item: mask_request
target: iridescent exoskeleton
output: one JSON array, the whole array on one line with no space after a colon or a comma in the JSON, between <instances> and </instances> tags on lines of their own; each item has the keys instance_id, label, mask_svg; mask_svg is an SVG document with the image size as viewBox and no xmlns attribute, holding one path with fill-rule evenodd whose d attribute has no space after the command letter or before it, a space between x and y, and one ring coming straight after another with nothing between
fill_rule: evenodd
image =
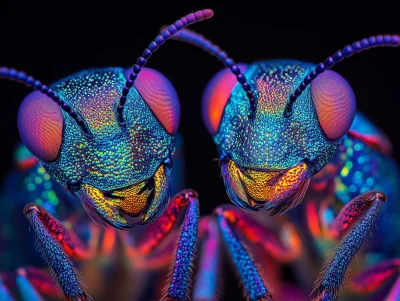
<instances>
[{"instance_id":1,"label":"iridescent exoskeleton","mask_svg":"<svg viewBox=\"0 0 400 301\"><path fill-rule=\"evenodd\" d=\"M237 65L224 51L202 36L189 30L183 30L173 38L195 45L216 57L228 67L215 75L208 84L203 95L203 118L208 130L212 135L218 151L222 175L227 193L232 202L247 210L256 211L264 207L272 215L283 213L299 204L306 193L311 179L316 175L337 155L341 155L340 145L349 140L344 138L352 125L356 112L356 104L354 92L346 80L338 73L328 70L343 59L361 51L380 46L400 46L400 35L378 35L348 45L318 65L294 60L269 60ZM327 265L316 286L318 293L316 300L337 300L339 290L351 260L360 249L386 200L386 194L375 190L374 185L369 185L370 189L364 189L347 202L330 222L329 231L337 238L343 238L342 244ZM244 223L245 217L230 210L219 209L217 213L224 238L245 288L251 300L271 300L271 296L251 258L231 227L236 228L238 232L247 237L240 225ZM264 241L268 237L259 232L259 240ZM245 269L237 264L244 261L249 265ZM368 134L358 133L360 137L368 139ZM397 260L390 267L398 268Z\"/></svg>"},{"instance_id":2,"label":"iridescent exoskeleton","mask_svg":"<svg viewBox=\"0 0 400 301\"><path fill-rule=\"evenodd\" d=\"M176 195L170 203L172 157L175 150L175 140L180 114L179 100L176 91L168 79L156 70L144 67L151 56L165 41L187 26L211 17L214 13L207 9L190 13L167 28L148 45L131 70L117 68L91 69L79 72L47 86L22 72L6 67L0 67L0 77L19 82L37 90L28 95L21 104L18 115L18 128L23 143L55 181L79 199L89 215L98 224L109 225L119 229L127 229L137 225L158 221L141 244L131 246L142 258L146 258L153 250L174 228L179 213L186 209L181 236L178 242L174 271L170 276L171 286L164 298L186 298L189 289L191 273L189 267L193 259L198 223L198 208L197 195L194 191L186 190ZM68 300L86 300L87 296L68 256L80 254L85 247L72 231L40 205L32 203L25 205L24 211L36 235L38 247ZM185 275L181 274L182 266L187 269ZM164 213L164 218L158 218Z\"/></svg>"}]
</instances>

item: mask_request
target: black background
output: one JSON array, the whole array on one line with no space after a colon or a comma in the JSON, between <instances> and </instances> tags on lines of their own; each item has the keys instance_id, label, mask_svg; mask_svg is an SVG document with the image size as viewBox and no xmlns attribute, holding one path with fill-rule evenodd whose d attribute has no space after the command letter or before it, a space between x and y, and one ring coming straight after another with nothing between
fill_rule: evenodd
<instances>
[{"instance_id":1,"label":"black background","mask_svg":"<svg viewBox=\"0 0 400 301\"><path fill-rule=\"evenodd\" d=\"M188 2L181 4L169 2L119 3L113 1L103 4L98 2L89 4L62 2L43 5L36 3L27 4L19 2L0 4L0 64L24 70L46 84L86 68L116 66L127 67L133 64L151 40L155 38L160 26L171 23L189 12L204 8L214 8L215 16L211 19L191 27L219 45L237 62L250 62L263 59L290 58L318 63L345 45L373 34L400 32L398 9L393 3L382 1L372 3L364 2L317 4L295 4L263 1L259 3L248 1L234 3L212 2ZM200 111L201 94L207 82L222 66L216 59L194 47L170 40L155 53L146 65L160 71L168 77L174 85L180 98L182 114L179 129L184 138L187 169L187 186L200 192L201 214L208 214L219 204L229 202L224 190L218 167L216 148L202 121ZM364 112L391 137L394 147L394 156L400 160L399 121L400 49L390 48L379 48L356 55L333 68L345 77L353 87L357 100L358 109ZM0 175L4 175L12 166L12 149L19 139L16 125L18 105L30 90L15 83L0 81L1 153Z\"/></svg>"}]
</instances>

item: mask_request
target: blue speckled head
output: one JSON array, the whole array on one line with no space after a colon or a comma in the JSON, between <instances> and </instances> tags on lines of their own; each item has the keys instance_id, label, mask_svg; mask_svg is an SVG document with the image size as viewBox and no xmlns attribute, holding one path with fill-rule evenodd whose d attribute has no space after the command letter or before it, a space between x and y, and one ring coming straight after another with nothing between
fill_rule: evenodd
<instances>
[{"instance_id":1,"label":"blue speckled head","mask_svg":"<svg viewBox=\"0 0 400 301\"><path fill-rule=\"evenodd\" d=\"M249 65L245 75L257 99L257 107L254 120L248 119L250 106L248 98L240 85L235 86L225 108L218 131L213 138L220 152L225 184L231 199L243 207L248 208L249 203L253 208L268 201L273 209L278 202L277 195L283 191L287 192L283 197L290 198L301 199L302 195L298 195L298 191L307 189L303 185L293 185L302 179L305 184L310 177L321 169L335 152L341 141L330 141L325 135L319 123L310 92L309 88L300 96L296 102L293 115L289 118L284 118L284 111L288 97L314 65L291 60L261 61ZM299 188L293 190L293 186ZM286 204L284 209L290 205Z\"/></svg>"},{"instance_id":2,"label":"blue speckled head","mask_svg":"<svg viewBox=\"0 0 400 301\"><path fill-rule=\"evenodd\" d=\"M127 98L124 114L127 127L122 127L116 122L115 105L126 81L121 68L85 70L54 83L51 87L55 93L83 117L90 129L92 137L86 136L70 116L62 111L64 122L61 147L58 157L53 162L40 162L53 178L77 195L92 217L121 228L127 227L128 223L123 215L138 216L142 213L142 221L147 221L156 217L168 202L170 159L174 146L174 136L169 135L134 87Z\"/></svg>"}]
</instances>

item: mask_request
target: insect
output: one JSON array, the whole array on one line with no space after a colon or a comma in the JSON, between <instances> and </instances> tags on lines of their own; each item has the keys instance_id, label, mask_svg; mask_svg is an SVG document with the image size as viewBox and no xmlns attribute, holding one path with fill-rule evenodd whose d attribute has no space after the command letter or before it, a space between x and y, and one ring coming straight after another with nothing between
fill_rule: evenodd
<instances>
[{"instance_id":1,"label":"insect","mask_svg":"<svg viewBox=\"0 0 400 301\"><path fill-rule=\"evenodd\" d=\"M50 177L34 156L21 144L16 147L14 156L15 168L8 176L3 183L3 188L0 198L0 259L1 265L0 278L4 278L5 286L9 287L14 295L18 295L13 288L17 288L17 282L13 279L26 278L25 284L31 282L33 287L44 297L58 297L58 290L52 283L51 275L38 269L44 267L43 261L40 257L40 252L33 248L35 244L35 238L30 230L28 221L20 218L26 203L33 203L42 207L70 230L74 231L77 235L76 241L83 246L81 254L68 254L83 277L90 295L98 301L105 291L100 289L102 283L111 279L117 275L112 271L121 265L122 258L129 261L129 257L115 258L116 254L124 252L118 249L119 235L110 227L104 229L93 224L76 198ZM176 138L176 148L172 157L175 167L171 173L171 193L175 194L182 190L184 186L183 142L179 132ZM130 240L138 238L138 230L131 234ZM141 268L141 279L146 271ZM95 282L93 274L98 274ZM130 279L136 279L136 273ZM148 226L143 226L145 232ZM108 271L111 265L113 269ZM123 283L115 288L123 286ZM123 266L124 269L131 270Z\"/></svg>"},{"instance_id":2,"label":"insect","mask_svg":"<svg viewBox=\"0 0 400 301\"><path fill-rule=\"evenodd\" d=\"M368 121L354 122L356 111L355 95L347 81L339 74L329 69L344 59L358 52L381 46L396 47L400 45L400 37L396 35L377 35L348 45L317 65L291 60L260 61L250 64L236 64L225 52L198 33L185 29L172 38L200 47L221 61L227 66L212 78L206 88L202 100L202 110L204 122L218 149L221 172L227 193L232 202L245 210L258 211L261 207L270 210L270 215L283 214L300 203L307 191L310 182L332 159L331 166L340 167L339 161L335 156L344 156L342 146L358 142L367 147L377 148L385 154L390 144ZM357 181L345 184L358 194L344 201L340 211L330 212L332 216L328 226L331 235L343 239L342 244L328 263L316 286L318 293L316 300L337 300L340 287L352 258L357 254L386 200L386 194L372 189L374 178L369 179L370 184L357 188ZM229 223L239 232L244 231L237 226L244 217L240 214L224 214L221 208L217 213L224 238L245 288L251 300L267 299L271 298L250 256L237 238L232 238ZM391 269L390 277L398 271L398 260L394 260L387 267L374 270L370 275L379 275ZM239 267L238 258L246 258L250 269ZM357 163L361 165L359 173L363 164L348 160L346 168ZM379 178L377 187L383 187L384 178ZM393 167L390 174L397 177L398 170ZM375 174L370 170L365 173L368 179ZM379 168L374 163L369 162L369 168ZM383 168L393 163L388 158ZM398 285L394 287L393 296L398 292ZM267 239L260 232L259 240ZM358 114L358 121L363 118ZM397 178L392 183L397 184Z\"/></svg>"},{"instance_id":3,"label":"insect","mask_svg":"<svg viewBox=\"0 0 400 301\"><path fill-rule=\"evenodd\" d=\"M144 66L153 53L167 40L186 26L210 18L214 13L210 10L202 10L190 14L178 20L148 45L131 70L113 68L85 70L61 80L48 87L25 73L6 67L0 67L0 77L22 83L35 90L23 100L18 113L18 129L23 143L55 181L79 199L89 216L98 224L111 226L118 229L128 229L136 225L144 225L158 220L157 225L147 237L140 247L143 256L151 251L171 229L181 211L187 207L176 259L175 270L171 276L171 286L165 298L186 296L189 285L190 270L176 279L178 273L192 262L197 231L198 213L197 193L190 190L184 191L176 196L168 207L171 186L170 181L176 131L179 123L179 102L176 91L167 78L157 71ZM79 254L82 247L75 238L74 234L44 208L31 202L25 206L24 213L36 235L38 247L42 252L42 256L51 269L67 300L87 300L87 296L78 277L75 273L71 262L65 254ZM167 217L158 219L165 210ZM167 223L163 228L159 221Z\"/></svg>"},{"instance_id":4,"label":"insect","mask_svg":"<svg viewBox=\"0 0 400 301\"><path fill-rule=\"evenodd\" d=\"M218 279L218 231L220 231L250 300L272 300L272 294L240 237L244 237L252 243L262 245L273 258L291 262L299 254L297 231L283 220L281 229L291 240L287 245L278 239L261 224L234 206L220 207L215 210L215 217L199 219L197 193L192 190L185 190L175 196L167 207L171 186L170 182L176 130L179 120L179 104L173 86L158 72L143 67L153 52L168 39L174 36L198 45L223 60L235 76L225 70L212 80L205 93L203 111L206 126L213 135L220 154L221 169L228 194L234 203L246 210L271 209L273 214L283 213L300 203L310 182L338 152L342 139L352 124L355 113L354 96L346 81L338 75L324 70L348 54L350 50L341 52L321 65L301 84L303 78L315 65L292 61L261 62L241 68L245 74L219 48L195 33L183 29L186 25L211 17L212 11L207 10L188 15L166 29L148 46L131 71L115 68L84 71L57 82L49 88L20 72L6 68L0 69L0 76L20 81L39 90L31 94L24 100L19 113L19 130L24 143L56 181L79 199L90 216L100 224L107 224L119 229L128 229L137 224L149 224L149 233L133 244L125 237L129 252L144 260L171 233L180 213L186 210L171 273L163 300L185 300L188 293L197 234L203 242L198 280L195 284L193 296L200 300L206 295L214 297ZM343 235L351 224L353 227L328 267L320 282L318 299L335 300L350 261L361 245L386 199L382 192L368 191L354 197L338 214L331 229ZM42 207L35 204L28 204L24 211L37 237L45 259L55 273L56 278L68 300L84 300L88 298L65 253L80 253L74 234ZM386 36L372 40L376 43L399 45L398 36ZM310 97L314 86L320 107L316 104L314 94ZM20 272L19 276L23 283L24 271ZM354 50L361 50L356 43Z\"/></svg>"}]
</instances>

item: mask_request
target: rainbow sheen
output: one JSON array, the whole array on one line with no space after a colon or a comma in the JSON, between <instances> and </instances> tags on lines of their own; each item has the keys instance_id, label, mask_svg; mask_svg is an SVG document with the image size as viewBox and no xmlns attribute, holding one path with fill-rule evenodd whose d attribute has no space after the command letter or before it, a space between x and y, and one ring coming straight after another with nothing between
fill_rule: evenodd
<instances>
[{"instance_id":1,"label":"rainbow sheen","mask_svg":"<svg viewBox=\"0 0 400 301\"><path fill-rule=\"evenodd\" d=\"M299 97L294 107L294 114L289 118L284 118L283 113L289 96L314 65L291 60L278 60L274 61L263 61L251 64L245 74L247 80L255 94L258 101L255 120L248 120L250 105L242 86L236 85L226 106L218 133L213 138L219 149L221 157L226 156L232 159L239 166L253 169L272 170L284 170L294 166L303 160L308 159L318 171L324 166L337 149L340 141L333 142L327 140L319 125L311 98L309 88Z\"/></svg>"},{"instance_id":2,"label":"rainbow sheen","mask_svg":"<svg viewBox=\"0 0 400 301\"><path fill-rule=\"evenodd\" d=\"M174 149L175 137L169 134L154 115L137 90L133 88L127 97L124 113L125 126L121 126L117 121L115 108L116 102L125 84L124 70L119 68L85 70L54 83L51 87L58 96L85 120L92 135L85 135L74 120L63 110L64 124L63 140L58 158L52 162L40 161L43 166L56 181L79 197L88 214L100 223L109 224L117 228L128 228L133 226L123 215L136 216L142 214L142 222L150 222L160 215L165 208L168 201L169 193L171 159ZM148 200L139 195L138 185L156 191L155 195L148 194ZM114 197L114 191L126 199L125 204L118 200L118 196ZM156 175L161 170L164 175Z\"/></svg>"},{"instance_id":3,"label":"rainbow sheen","mask_svg":"<svg viewBox=\"0 0 400 301\"><path fill-rule=\"evenodd\" d=\"M136 90L132 89L127 98L124 114L126 121L126 127L120 127L116 119L114 110L115 102L125 84L124 70L119 68L109 68L106 69L85 70L54 83L51 87L57 95L61 98L85 119L93 135L92 139L86 137L77 125L75 121L64 112L65 128L60 154L56 161L50 163L42 162L43 165L53 178L66 187L69 182L77 182L90 185L102 190L118 189L139 183L153 176L160 164L169 158L174 146L174 137L168 134L150 110Z\"/></svg>"}]
</instances>

